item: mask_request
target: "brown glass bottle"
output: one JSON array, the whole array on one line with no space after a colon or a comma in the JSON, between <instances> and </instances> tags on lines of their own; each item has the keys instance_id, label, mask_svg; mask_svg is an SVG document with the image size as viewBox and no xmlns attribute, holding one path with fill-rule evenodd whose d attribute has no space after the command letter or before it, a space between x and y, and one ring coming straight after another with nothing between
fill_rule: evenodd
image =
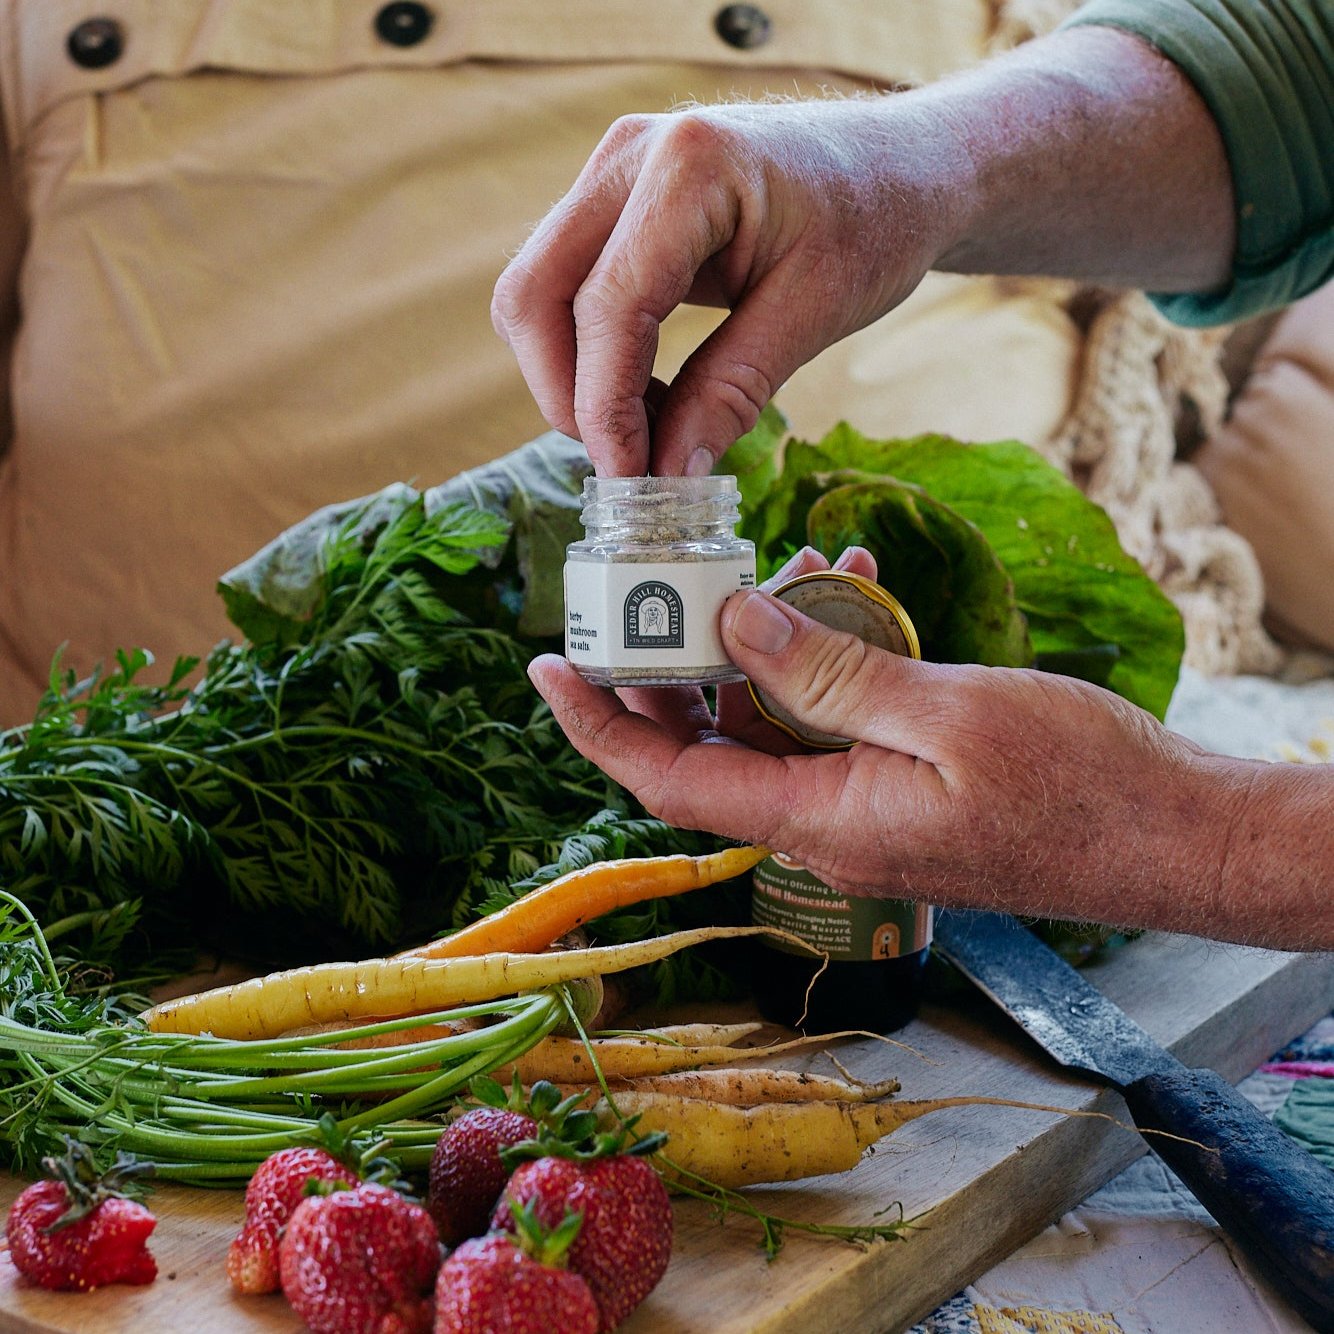
<instances>
[{"instance_id":1,"label":"brown glass bottle","mask_svg":"<svg viewBox=\"0 0 1334 1334\"><path fill-rule=\"evenodd\" d=\"M885 1033L901 1028L916 1015L921 999L931 932L931 907L900 900L852 898L838 894L804 868L778 855L761 863L754 873L753 922L787 930L828 953L830 962L811 986L821 960L780 941L760 940L753 957L753 989L760 1012L769 1021L811 1032L863 1029Z\"/></svg>"}]
</instances>

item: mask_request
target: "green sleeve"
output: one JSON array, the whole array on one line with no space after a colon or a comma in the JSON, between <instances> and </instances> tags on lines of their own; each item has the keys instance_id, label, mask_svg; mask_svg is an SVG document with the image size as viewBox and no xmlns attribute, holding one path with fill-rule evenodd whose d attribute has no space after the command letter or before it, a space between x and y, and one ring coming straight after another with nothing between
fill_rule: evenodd
<instances>
[{"instance_id":1,"label":"green sleeve","mask_svg":"<svg viewBox=\"0 0 1334 1334\"><path fill-rule=\"evenodd\" d=\"M1334 277L1334 0L1093 0L1067 22L1117 27L1142 37L1178 66L1195 85L1219 126L1231 168L1237 209L1237 244L1230 285L1217 293L1152 294L1162 313L1180 324L1203 325L1236 321L1294 301Z\"/></svg>"}]
</instances>

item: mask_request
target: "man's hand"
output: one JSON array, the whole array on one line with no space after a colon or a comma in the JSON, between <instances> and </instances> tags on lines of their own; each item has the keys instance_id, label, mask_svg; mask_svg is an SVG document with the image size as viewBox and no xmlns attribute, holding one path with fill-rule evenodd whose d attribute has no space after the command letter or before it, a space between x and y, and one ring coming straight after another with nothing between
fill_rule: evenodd
<instances>
[{"instance_id":1,"label":"man's hand","mask_svg":"<svg viewBox=\"0 0 1334 1334\"><path fill-rule=\"evenodd\" d=\"M643 689L617 695L584 682L562 658L535 660L530 673L575 746L669 823L774 846L847 893L906 897L1296 947L1334 940L1323 880L1329 857L1330 774L1209 756L1119 697L1085 683L1033 671L920 663L890 654L819 625L761 591L734 595L722 615L727 652L747 676L808 724L858 740L848 752L805 754L756 716L742 687L720 688L716 718L697 691ZM842 567L874 573L866 552L844 556ZM797 558L791 573L824 565L809 552Z\"/></svg>"},{"instance_id":2,"label":"man's hand","mask_svg":"<svg viewBox=\"0 0 1334 1334\"><path fill-rule=\"evenodd\" d=\"M762 407L793 370L829 345L875 319L909 292L952 238L947 183L965 171L966 156L941 126L907 105L891 117L881 100L701 107L673 114L623 118L614 124L568 194L546 217L502 275L494 292L493 323L513 349L538 405L552 426L583 441L603 475L708 473L721 452L753 425ZM650 383L660 322L681 302L728 307L732 312L686 363L670 387ZM646 401L656 406L652 455Z\"/></svg>"},{"instance_id":3,"label":"man's hand","mask_svg":"<svg viewBox=\"0 0 1334 1334\"><path fill-rule=\"evenodd\" d=\"M933 266L964 272L1041 273L1172 291L1224 283L1233 244L1231 185L1221 139L1204 103L1181 72L1136 37L1091 26L1054 34L957 77L902 94L800 103L731 104L618 120L566 195L543 220L498 280L491 313L549 423L584 442L599 474L617 475L701 473L754 422L762 406L801 363L896 306ZM727 307L731 314L687 360L669 387L651 378L660 324L682 302Z\"/></svg>"}]
</instances>

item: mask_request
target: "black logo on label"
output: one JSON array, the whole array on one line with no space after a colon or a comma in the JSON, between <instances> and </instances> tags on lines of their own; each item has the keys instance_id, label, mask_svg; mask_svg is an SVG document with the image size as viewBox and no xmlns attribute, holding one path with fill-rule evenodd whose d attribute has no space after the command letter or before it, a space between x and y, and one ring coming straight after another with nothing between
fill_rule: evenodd
<instances>
[{"instance_id":1,"label":"black logo on label","mask_svg":"<svg viewBox=\"0 0 1334 1334\"><path fill-rule=\"evenodd\" d=\"M626 648L684 648L682 597L669 585L655 580L636 585L627 596L624 605L624 643Z\"/></svg>"}]
</instances>

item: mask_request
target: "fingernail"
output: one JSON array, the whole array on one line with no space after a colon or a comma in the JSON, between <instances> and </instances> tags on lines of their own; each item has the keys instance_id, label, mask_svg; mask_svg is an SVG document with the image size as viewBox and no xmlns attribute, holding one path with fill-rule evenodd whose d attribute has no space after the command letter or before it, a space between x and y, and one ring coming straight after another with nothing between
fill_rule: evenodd
<instances>
[{"instance_id":1,"label":"fingernail","mask_svg":"<svg viewBox=\"0 0 1334 1334\"><path fill-rule=\"evenodd\" d=\"M731 626L732 634L744 646L762 654L774 654L783 650L791 640L794 628L792 621L781 604L759 592L752 592L745 597L733 618Z\"/></svg>"},{"instance_id":2,"label":"fingernail","mask_svg":"<svg viewBox=\"0 0 1334 1334\"><path fill-rule=\"evenodd\" d=\"M712 453L704 446L696 449L689 459L686 468L686 476L706 476L712 471L714 460Z\"/></svg>"},{"instance_id":3,"label":"fingernail","mask_svg":"<svg viewBox=\"0 0 1334 1334\"><path fill-rule=\"evenodd\" d=\"M798 551L765 582L777 586L803 568L813 549L808 546L804 546Z\"/></svg>"},{"instance_id":4,"label":"fingernail","mask_svg":"<svg viewBox=\"0 0 1334 1334\"><path fill-rule=\"evenodd\" d=\"M840 555L834 563L832 568L835 570L844 570L852 561L858 548L846 548Z\"/></svg>"}]
</instances>

